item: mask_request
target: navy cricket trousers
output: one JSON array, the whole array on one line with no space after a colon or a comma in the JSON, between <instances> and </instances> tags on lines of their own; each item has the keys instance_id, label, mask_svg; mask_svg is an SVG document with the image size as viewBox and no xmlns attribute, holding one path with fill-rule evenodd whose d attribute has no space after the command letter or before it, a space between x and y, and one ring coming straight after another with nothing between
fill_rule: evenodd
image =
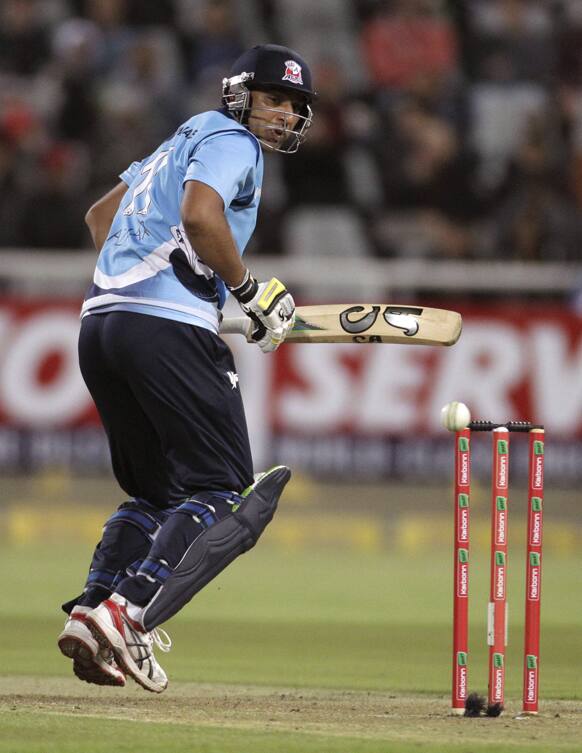
<instances>
[{"instance_id":1,"label":"navy cricket trousers","mask_svg":"<svg viewBox=\"0 0 582 753\"><path fill-rule=\"evenodd\" d=\"M122 311L88 315L82 319L79 341L79 359L82 375L96 405L108 437L114 474L122 489L130 496L144 499L161 508L175 504L200 491L209 490L241 491L253 482L252 461L245 416L232 353L221 339L208 330L168 319L136 313Z\"/></svg>"}]
</instances>

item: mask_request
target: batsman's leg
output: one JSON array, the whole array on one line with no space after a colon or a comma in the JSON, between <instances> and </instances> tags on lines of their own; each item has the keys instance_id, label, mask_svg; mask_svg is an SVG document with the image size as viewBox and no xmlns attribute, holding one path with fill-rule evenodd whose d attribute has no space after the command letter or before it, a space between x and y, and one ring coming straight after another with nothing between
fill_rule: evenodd
<instances>
[{"instance_id":1,"label":"batsman's leg","mask_svg":"<svg viewBox=\"0 0 582 753\"><path fill-rule=\"evenodd\" d=\"M91 612L86 619L100 644L111 648L119 665L146 689L159 693L167 686L167 678L153 657L151 636L161 649L168 647L156 632L157 626L172 617L199 591L237 557L254 546L276 511L279 498L291 474L286 466L277 466L259 477L243 494L209 492L198 494L181 505L163 527L152 549L135 576L126 578L118 587L116 593Z\"/></svg>"},{"instance_id":2,"label":"batsman's leg","mask_svg":"<svg viewBox=\"0 0 582 753\"><path fill-rule=\"evenodd\" d=\"M170 512L157 509L143 500L133 500L123 504L106 522L101 540L95 550L85 588L82 594L63 605L63 609L69 616L58 639L58 645L63 655L73 660L73 670L79 679L96 684L125 685L125 676L117 666L111 650L99 646L86 624L85 615L113 592L116 586L128 573L135 572L148 553L155 538Z\"/></svg>"},{"instance_id":3,"label":"batsman's leg","mask_svg":"<svg viewBox=\"0 0 582 753\"><path fill-rule=\"evenodd\" d=\"M241 500L232 512L193 540L167 578L163 581L153 597L143 608L142 622L148 630L173 617L199 591L237 557L253 547L273 517L281 494L291 475L290 469L285 466L276 466L263 474L241 496ZM123 593L123 584L119 590Z\"/></svg>"}]
</instances>

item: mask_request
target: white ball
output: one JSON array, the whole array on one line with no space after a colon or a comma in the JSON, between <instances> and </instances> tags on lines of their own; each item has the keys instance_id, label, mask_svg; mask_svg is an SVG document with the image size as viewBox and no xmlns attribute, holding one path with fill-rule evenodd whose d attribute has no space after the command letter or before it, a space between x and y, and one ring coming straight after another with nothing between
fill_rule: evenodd
<instances>
[{"instance_id":1,"label":"white ball","mask_svg":"<svg viewBox=\"0 0 582 753\"><path fill-rule=\"evenodd\" d=\"M471 420L471 415L469 409L464 403L455 401L447 404L441 409L441 423L444 428L450 431L459 431L467 427Z\"/></svg>"}]
</instances>

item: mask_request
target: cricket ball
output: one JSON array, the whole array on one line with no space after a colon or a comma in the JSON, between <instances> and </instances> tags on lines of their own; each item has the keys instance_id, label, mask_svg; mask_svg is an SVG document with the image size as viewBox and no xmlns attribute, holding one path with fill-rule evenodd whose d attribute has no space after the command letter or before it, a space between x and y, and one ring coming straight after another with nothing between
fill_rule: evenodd
<instances>
[{"instance_id":1,"label":"cricket ball","mask_svg":"<svg viewBox=\"0 0 582 753\"><path fill-rule=\"evenodd\" d=\"M441 423L444 428L450 431L459 431L467 427L471 420L471 415L469 409L464 403L455 401L446 404L441 410Z\"/></svg>"}]
</instances>

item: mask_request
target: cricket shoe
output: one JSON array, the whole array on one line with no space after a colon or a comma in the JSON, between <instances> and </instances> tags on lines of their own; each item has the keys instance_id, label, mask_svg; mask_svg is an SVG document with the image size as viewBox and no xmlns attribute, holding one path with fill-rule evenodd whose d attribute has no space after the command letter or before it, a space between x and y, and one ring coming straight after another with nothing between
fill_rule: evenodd
<instances>
[{"instance_id":1,"label":"cricket shoe","mask_svg":"<svg viewBox=\"0 0 582 753\"><path fill-rule=\"evenodd\" d=\"M166 653L171 647L171 640L165 631L158 629L148 632L137 622L130 617L127 611L127 602L125 598L115 593L87 615L87 622L93 635L100 645L113 651L117 664L139 684L148 691L160 693L166 689L168 682L166 674L155 658L153 651L154 644Z\"/></svg>"},{"instance_id":2,"label":"cricket shoe","mask_svg":"<svg viewBox=\"0 0 582 753\"><path fill-rule=\"evenodd\" d=\"M112 649L102 647L94 637L86 623L86 615L91 611L91 607L75 606L71 612L58 639L58 646L63 655L73 660L73 670L76 676L81 680L99 685L109 685L123 687L126 683L125 675L116 665Z\"/></svg>"}]
</instances>

